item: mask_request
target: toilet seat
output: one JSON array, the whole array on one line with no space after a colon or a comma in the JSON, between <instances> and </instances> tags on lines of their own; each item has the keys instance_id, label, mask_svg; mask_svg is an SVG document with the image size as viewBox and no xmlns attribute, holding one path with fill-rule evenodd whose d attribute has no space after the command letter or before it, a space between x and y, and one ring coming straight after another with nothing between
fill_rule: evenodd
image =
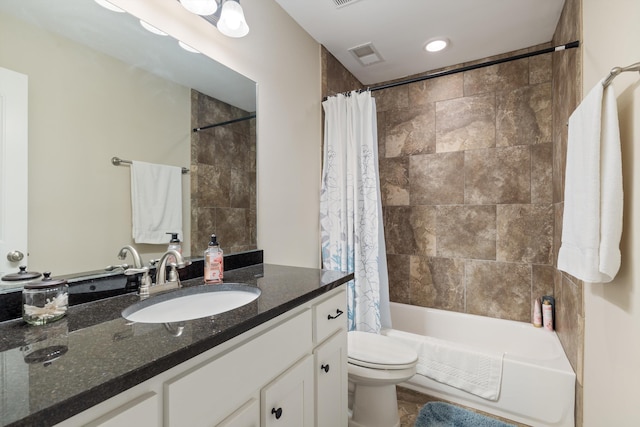
<instances>
[{"instance_id":1,"label":"toilet seat","mask_svg":"<svg viewBox=\"0 0 640 427\"><path fill-rule=\"evenodd\" d=\"M412 349L393 339L388 337L376 334L359 331L350 331L348 334L348 363L355 365L372 369L393 370L401 370L415 367L418 357L417 353Z\"/></svg>"}]
</instances>

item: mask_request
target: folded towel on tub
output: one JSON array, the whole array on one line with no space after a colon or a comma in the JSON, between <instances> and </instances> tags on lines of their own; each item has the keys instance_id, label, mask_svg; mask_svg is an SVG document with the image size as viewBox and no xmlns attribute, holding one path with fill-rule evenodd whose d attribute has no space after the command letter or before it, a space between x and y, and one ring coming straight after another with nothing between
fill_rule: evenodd
<instances>
[{"instance_id":1,"label":"folded towel on tub","mask_svg":"<svg viewBox=\"0 0 640 427\"><path fill-rule=\"evenodd\" d=\"M439 339L391 329L387 329L382 332L386 336L396 339L414 348L418 354L417 373L443 383L492 401L498 400L500 393L503 359L504 353L482 351L469 346L462 345Z\"/></svg>"},{"instance_id":2,"label":"folded towel on tub","mask_svg":"<svg viewBox=\"0 0 640 427\"><path fill-rule=\"evenodd\" d=\"M182 239L182 171L180 167L133 161L131 167L132 228L133 239L137 243L167 244L169 240L167 233L178 233Z\"/></svg>"}]
</instances>

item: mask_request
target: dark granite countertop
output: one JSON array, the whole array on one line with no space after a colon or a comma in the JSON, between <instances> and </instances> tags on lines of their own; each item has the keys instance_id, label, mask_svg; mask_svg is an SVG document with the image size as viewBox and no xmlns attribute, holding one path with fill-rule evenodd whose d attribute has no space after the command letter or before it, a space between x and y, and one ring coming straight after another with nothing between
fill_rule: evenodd
<instances>
[{"instance_id":1,"label":"dark granite countertop","mask_svg":"<svg viewBox=\"0 0 640 427\"><path fill-rule=\"evenodd\" d=\"M121 317L122 310L140 299L138 295L127 294L69 307L66 318L46 326L29 326L20 319L0 323L0 426L53 425L128 389L337 287L353 278L352 274L314 269L263 264L225 271L225 282L237 282L257 286L262 292L257 300L235 310L209 317L185 322L183 332L177 337L163 324L131 324ZM184 281L182 286L197 286L202 284L201 277Z\"/></svg>"}]
</instances>

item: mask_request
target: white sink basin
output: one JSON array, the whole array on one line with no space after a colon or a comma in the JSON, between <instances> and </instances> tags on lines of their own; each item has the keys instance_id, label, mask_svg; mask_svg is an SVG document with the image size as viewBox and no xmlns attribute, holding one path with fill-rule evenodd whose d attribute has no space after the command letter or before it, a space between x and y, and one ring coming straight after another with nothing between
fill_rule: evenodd
<instances>
[{"instance_id":1,"label":"white sink basin","mask_svg":"<svg viewBox=\"0 0 640 427\"><path fill-rule=\"evenodd\" d=\"M126 320L142 323L168 323L186 321L210 316L232 310L248 304L258 298L261 292L260 288L234 283L214 285L205 285L185 288L172 292L155 296L132 305L122 311L122 315Z\"/></svg>"}]
</instances>

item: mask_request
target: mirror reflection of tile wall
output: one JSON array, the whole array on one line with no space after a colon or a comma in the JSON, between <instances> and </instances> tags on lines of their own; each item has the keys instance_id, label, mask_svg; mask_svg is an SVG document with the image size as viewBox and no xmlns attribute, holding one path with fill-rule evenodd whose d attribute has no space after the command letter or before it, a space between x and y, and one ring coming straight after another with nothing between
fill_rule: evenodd
<instances>
[{"instance_id":1,"label":"mirror reflection of tile wall","mask_svg":"<svg viewBox=\"0 0 640 427\"><path fill-rule=\"evenodd\" d=\"M192 133L191 140L191 256L201 256L206 248L211 234L216 234L223 250L227 253L235 253L257 248L256 240L256 118ZM240 109L192 90L192 128L201 127L247 116L252 113Z\"/></svg>"}]
</instances>

